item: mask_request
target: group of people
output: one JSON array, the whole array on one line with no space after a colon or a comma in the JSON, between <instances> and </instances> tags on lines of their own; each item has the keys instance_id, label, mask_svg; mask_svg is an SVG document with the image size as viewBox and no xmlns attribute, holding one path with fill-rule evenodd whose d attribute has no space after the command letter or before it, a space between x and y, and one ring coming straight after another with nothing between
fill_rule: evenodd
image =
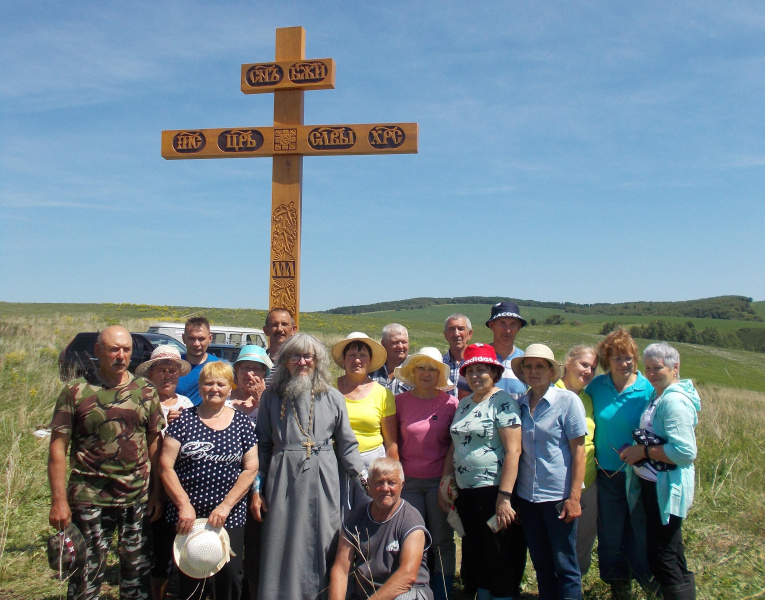
<instances>
[{"instance_id":1,"label":"group of people","mask_svg":"<svg viewBox=\"0 0 765 600\"><path fill-rule=\"evenodd\" d=\"M690 380L679 379L679 353L666 343L650 344L643 354L645 376L638 371L638 346L623 328L610 333L596 348L582 344L570 350L560 365L546 344L516 348L515 337L527 323L513 302L494 304L486 324L494 336L491 344L470 343L473 327L466 316L454 313L445 321L446 354L428 346L410 354L407 328L395 323L383 328L380 342L356 331L329 348L309 334L298 333L291 315L281 308L269 311L264 328L270 347L244 346L233 366L208 354L210 324L199 316L186 322L187 355L162 345L132 374L127 370L132 344L129 332L119 326L103 329L95 346L98 371L67 384L55 404L50 448L51 524L60 531L75 523L87 544L87 562L70 576L68 598L98 598L111 536L119 533L120 598L164 598L173 562L179 565L181 598L253 599L450 598L456 569L455 529L462 538L462 588L480 600L519 598L528 553L535 568L540 599L582 599L581 578L588 569L597 537L600 575L618 600L632 597L632 580L668 600L695 598L695 581L685 561L681 527L694 497L695 426L701 401ZM330 360L344 372L336 379L330 373ZM66 483L66 456L69 451L71 474Z\"/></svg>"}]
</instances>

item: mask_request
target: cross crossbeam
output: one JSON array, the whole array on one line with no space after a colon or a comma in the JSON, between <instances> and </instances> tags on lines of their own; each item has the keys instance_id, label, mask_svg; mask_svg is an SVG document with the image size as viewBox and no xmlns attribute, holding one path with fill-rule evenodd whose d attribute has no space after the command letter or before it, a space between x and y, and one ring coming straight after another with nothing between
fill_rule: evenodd
<instances>
[{"instance_id":1,"label":"cross crossbeam","mask_svg":"<svg viewBox=\"0 0 765 600\"><path fill-rule=\"evenodd\" d=\"M417 153L418 147L418 123L396 123L317 125L304 125L304 90L333 89L335 84L335 63L333 59L305 59L305 30L301 27L276 29L275 62L244 64L241 69L241 89L244 94L274 93L274 127L246 127L170 130L162 132L161 154L167 160L260 157L272 157L271 261L269 295L269 308L286 308L299 324L299 287L302 214L302 156Z\"/></svg>"}]
</instances>

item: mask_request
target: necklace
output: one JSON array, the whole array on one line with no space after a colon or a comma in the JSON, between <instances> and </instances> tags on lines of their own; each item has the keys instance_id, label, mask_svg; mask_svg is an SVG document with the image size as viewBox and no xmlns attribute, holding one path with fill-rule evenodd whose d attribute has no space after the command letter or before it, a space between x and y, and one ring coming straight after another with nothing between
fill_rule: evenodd
<instances>
[{"instance_id":1,"label":"necklace","mask_svg":"<svg viewBox=\"0 0 765 600\"><path fill-rule=\"evenodd\" d=\"M317 446L312 440L310 434L304 430L297 413L295 406L294 399L290 399L291 408L296 422L300 432L308 438L301 445L306 448L306 459L310 458L311 449ZM315 403L313 394L311 394L311 400L309 412L308 430L309 432L313 429L314 407Z\"/></svg>"}]
</instances>

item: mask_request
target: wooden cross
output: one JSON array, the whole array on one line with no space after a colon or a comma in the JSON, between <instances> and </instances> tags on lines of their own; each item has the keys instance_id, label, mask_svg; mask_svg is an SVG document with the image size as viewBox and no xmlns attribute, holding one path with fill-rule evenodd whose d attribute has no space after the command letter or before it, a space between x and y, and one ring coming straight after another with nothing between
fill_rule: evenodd
<instances>
[{"instance_id":1,"label":"wooden cross","mask_svg":"<svg viewBox=\"0 0 765 600\"><path fill-rule=\"evenodd\" d=\"M306 459L310 458L310 455L312 448L318 446L314 443L313 443L310 436L309 435L304 443L300 444L306 448Z\"/></svg>"},{"instance_id":2,"label":"wooden cross","mask_svg":"<svg viewBox=\"0 0 765 600\"><path fill-rule=\"evenodd\" d=\"M269 308L287 308L299 325L299 288L302 199L302 156L417 153L418 123L397 123L322 125L304 126L304 89L334 89L335 64L333 59L305 59L305 31L301 26L276 29L275 62L241 65L241 90L246 94L274 92L274 127L239 127L220 129L193 129L162 131L162 156L166 159L273 157Z\"/></svg>"}]
</instances>

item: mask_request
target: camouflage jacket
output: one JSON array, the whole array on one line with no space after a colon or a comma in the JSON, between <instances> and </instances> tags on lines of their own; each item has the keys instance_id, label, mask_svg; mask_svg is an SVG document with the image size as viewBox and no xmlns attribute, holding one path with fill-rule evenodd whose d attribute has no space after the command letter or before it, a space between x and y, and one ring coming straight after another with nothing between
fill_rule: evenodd
<instances>
[{"instance_id":1,"label":"camouflage jacket","mask_svg":"<svg viewBox=\"0 0 765 600\"><path fill-rule=\"evenodd\" d=\"M75 506L92 505L101 506L132 505L147 499L150 469L147 434L158 433L164 428L164 420L158 395L152 384L144 378L136 378L131 374L127 383L114 387L107 387L93 374L73 381L62 390L57 400L51 424L52 430L70 436L70 459L71 473L67 488L68 502Z\"/></svg>"}]
</instances>

